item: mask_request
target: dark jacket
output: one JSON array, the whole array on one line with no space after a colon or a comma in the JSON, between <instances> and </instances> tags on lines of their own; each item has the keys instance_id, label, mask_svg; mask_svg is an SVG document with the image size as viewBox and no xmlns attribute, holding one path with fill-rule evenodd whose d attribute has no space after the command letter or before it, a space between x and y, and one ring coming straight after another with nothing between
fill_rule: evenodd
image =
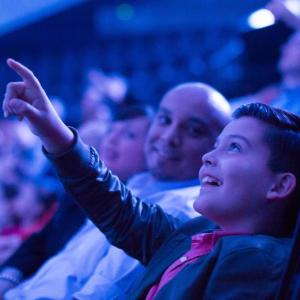
<instances>
[{"instance_id":1,"label":"dark jacket","mask_svg":"<svg viewBox=\"0 0 300 300\"><path fill-rule=\"evenodd\" d=\"M164 213L159 206L147 205L137 198L133 196L125 186L105 168L94 149L84 145L80 141L76 140L73 147L67 152L59 156L47 155L54 164L63 183L97 226L104 232L111 243L123 249L132 256L138 259L147 267L145 275L139 279L130 294L129 299L144 299L152 285L158 281L167 267L189 250L191 245L191 236L197 233L209 231L217 227L204 217L199 217L183 225L180 221ZM285 238L280 238L264 235L241 235L223 237L217 243L211 252L185 268L165 286L161 290L155 299L273 299L290 250L291 239Z\"/></svg>"}]
</instances>

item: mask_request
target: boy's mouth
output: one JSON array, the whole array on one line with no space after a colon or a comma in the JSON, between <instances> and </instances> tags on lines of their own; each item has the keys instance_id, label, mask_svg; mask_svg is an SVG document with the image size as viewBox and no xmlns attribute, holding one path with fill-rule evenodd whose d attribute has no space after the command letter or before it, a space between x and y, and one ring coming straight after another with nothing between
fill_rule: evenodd
<instances>
[{"instance_id":1,"label":"boy's mouth","mask_svg":"<svg viewBox=\"0 0 300 300\"><path fill-rule=\"evenodd\" d=\"M204 185L217 186L217 187L222 185L222 182L219 180L211 176L207 175L206 176L205 175L201 181L201 184Z\"/></svg>"}]
</instances>

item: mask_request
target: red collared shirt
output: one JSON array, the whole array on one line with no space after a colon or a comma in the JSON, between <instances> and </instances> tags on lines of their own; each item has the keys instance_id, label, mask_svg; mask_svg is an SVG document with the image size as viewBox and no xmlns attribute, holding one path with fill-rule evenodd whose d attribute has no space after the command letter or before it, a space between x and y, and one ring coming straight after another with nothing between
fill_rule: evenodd
<instances>
[{"instance_id":1,"label":"red collared shirt","mask_svg":"<svg viewBox=\"0 0 300 300\"><path fill-rule=\"evenodd\" d=\"M161 288L167 284L170 281L186 266L197 260L200 257L207 254L211 251L218 240L222 237L230 235L239 235L242 233L231 233L220 230L215 231L210 233L205 233L194 235L192 239L191 249L169 266L163 274L159 282L151 287L147 295L146 300L153 300Z\"/></svg>"}]
</instances>

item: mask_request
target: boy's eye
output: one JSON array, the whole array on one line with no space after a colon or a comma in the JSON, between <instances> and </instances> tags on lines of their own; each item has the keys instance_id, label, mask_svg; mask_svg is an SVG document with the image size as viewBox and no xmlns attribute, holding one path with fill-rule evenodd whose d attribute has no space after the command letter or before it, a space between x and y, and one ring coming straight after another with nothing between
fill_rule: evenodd
<instances>
[{"instance_id":1,"label":"boy's eye","mask_svg":"<svg viewBox=\"0 0 300 300\"><path fill-rule=\"evenodd\" d=\"M228 149L229 147L229 151L234 152L241 152L241 150L242 150L240 145L238 143L232 142L231 144L230 142Z\"/></svg>"}]
</instances>

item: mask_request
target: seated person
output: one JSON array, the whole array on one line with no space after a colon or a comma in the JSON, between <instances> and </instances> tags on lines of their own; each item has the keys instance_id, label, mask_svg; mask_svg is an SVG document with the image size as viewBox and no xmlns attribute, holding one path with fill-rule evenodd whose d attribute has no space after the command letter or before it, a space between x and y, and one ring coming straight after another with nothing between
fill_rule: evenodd
<instances>
[{"instance_id":1,"label":"seated person","mask_svg":"<svg viewBox=\"0 0 300 300\"><path fill-rule=\"evenodd\" d=\"M7 257L13 253L20 244L21 239L15 236L6 236L0 239L0 243L1 255L0 260L2 261L0 279L0 295L20 282L20 280L28 278L34 274L43 263L49 258L57 253L79 229L86 219L84 215L68 194L64 194L63 197L59 197L59 208L50 222L40 231L34 234L28 238L8 260ZM103 129L97 125L95 120L93 123L89 122L82 125L79 130L81 136L85 142L98 148L103 136ZM133 109L122 110L122 117L118 114L114 116L115 121L121 117L123 120L133 117L134 112L136 116L148 116L148 111L140 106ZM14 220L12 216L10 217L9 213L12 209L10 203L1 203L2 207L2 213L5 213L6 219L5 226L9 225L12 227ZM4 186L5 196L10 199L16 196L16 184L6 184ZM3 121L0 125L6 129L13 124L16 128L20 127L29 130L25 125L16 121ZM6 180L14 181L18 180L13 176L9 176ZM16 174L15 169L10 167L10 173ZM6 152L6 156L11 155L15 152L10 153L5 147ZM11 131L7 130L5 131L11 134ZM4 217L0 219L4 222Z\"/></svg>"},{"instance_id":2,"label":"seated person","mask_svg":"<svg viewBox=\"0 0 300 300\"><path fill-rule=\"evenodd\" d=\"M200 194L194 205L195 210L203 215L184 224L179 220L165 213L159 206L146 204L132 194L105 166L99 159L94 149L83 144L78 135L64 124L54 113L49 100L31 71L13 60L8 60L8 64L22 77L26 92L17 88L16 84L9 84L3 104L5 115L16 115L27 120L44 145L44 152L53 163L63 184L67 188L93 221L113 244L126 250L129 254L138 259L146 266L146 270L133 287L129 295L129 299L274 299L274 297L289 255L292 241L291 236L299 211L300 181L300 119L296 115L259 103L250 104L235 111L233 120L227 125L219 136L213 149L203 156L203 163L199 173L202 184Z\"/></svg>"},{"instance_id":3,"label":"seated person","mask_svg":"<svg viewBox=\"0 0 300 300\"><path fill-rule=\"evenodd\" d=\"M107 258L109 253L113 252L114 254L111 258L111 266L106 272L106 279L119 268L123 276L137 266L137 262L127 256L119 249L110 249L110 245L96 227L88 220L72 238L60 252L49 260L45 262L34 276L6 295L5 299L14 299L19 298L23 299L32 298L37 299L41 297L48 297L52 299L67 299L72 297L72 293L82 287L87 281L98 264ZM144 155L144 140L150 124L150 117L144 107L132 107L122 112L122 116L119 116L117 121L113 122L109 131L103 140L101 145L107 158L107 165L117 174L125 181L136 172L141 172L146 170L146 163ZM133 163L128 159L128 155L132 155L136 158ZM111 290L114 286L113 283L110 284ZM127 277L127 282L131 279ZM56 286L54 291L52 286Z\"/></svg>"},{"instance_id":4,"label":"seated person","mask_svg":"<svg viewBox=\"0 0 300 300\"><path fill-rule=\"evenodd\" d=\"M231 100L233 110L242 104L254 102L260 102L284 109L294 113L300 116L300 104L298 100L300 93L300 18L292 13L286 6L282 0L273 0L268 4L267 8L272 11L276 18L281 20L291 27L296 30L295 32L282 47L277 67L279 72L281 75L281 81L277 84L270 85L252 94L236 98Z\"/></svg>"},{"instance_id":5,"label":"seated person","mask_svg":"<svg viewBox=\"0 0 300 300\"><path fill-rule=\"evenodd\" d=\"M280 20L290 27L296 30L300 30L300 20L299 15L296 15L288 6L287 0L272 0L267 4L266 8L272 12L276 19L276 20Z\"/></svg>"},{"instance_id":6,"label":"seated person","mask_svg":"<svg viewBox=\"0 0 300 300\"><path fill-rule=\"evenodd\" d=\"M6 185L2 183L0 183L0 232L5 228L13 226L15 224L15 220L13 214L12 206L9 200L10 200L10 191L7 191Z\"/></svg>"},{"instance_id":7,"label":"seated person","mask_svg":"<svg viewBox=\"0 0 300 300\"><path fill-rule=\"evenodd\" d=\"M6 228L14 226L15 222L10 201L5 197L4 198L5 193L4 188L2 183L0 186L0 233ZM7 238L2 239L0 234L0 262L5 260L14 250L15 248L14 241L10 241L9 242ZM16 242L18 244L19 240L18 238Z\"/></svg>"},{"instance_id":8,"label":"seated person","mask_svg":"<svg viewBox=\"0 0 300 300\"><path fill-rule=\"evenodd\" d=\"M146 164L143 152L144 140L151 121L151 117L147 109L141 106L139 107L135 106L122 111L122 115L118 114L115 118L116 120L112 125L110 132L106 136L104 143L105 147L111 145L115 135L118 135L118 139L115 144L116 148L114 152L117 156L113 163L108 162L108 165L117 173L123 169L123 174L121 171L121 175L124 181L133 174L138 171L141 172L146 169ZM19 267L18 262L18 258L20 261L20 256L25 256L25 260L29 259L26 252L24 252L24 248L28 251L30 246L32 247L37 243L36 247L39 248L38 252L42 252L42 247L39 243L40 239L32 239L32 244L27 243L20 252L15 254L13 259L7 261L4 265L11 268ZM98 137L102 137L102 131L98 134L93 128L92 130L94 137L90 135L86 127L85 126L84 135L85 139L96 145L102 140ZM62 214L66 217L64 220L72 221L77 215L72 210L70 214L65 212ZM134 155L137 159L135 164L128 163L128 153ZM25 205L17 205L19 212ZM56 232L59 234L63 232L62 227ZM20 270L17 269L13 271L23 271L22 269L23 265L21 263ZM93 227L90 223L84 227L92 228ZM97 235L99 235L99 231L96 231L96 240L98 243ZM90 242L89 241L86 235L86 243ZM35 253L31 252L29 258ZM96 252L93 244L93 252ZM17 265L14 264L17 259ZM20 203L20 199L16 202ZM75 236L72 240L76 240ZM25 272L24 276L28 276ZM63 252L68 253L68 250ZM62 262L59 263L62 267ZM55 221L57 224L57 217ZM117 120L121 118L121 121Z\"/></svg>"},{"instance_id":9,"label":"seated person","mask_svg":"<svg viewBox=\"0 0 300 300\"><path fill-rule=\"evenodd\" d=\"M38 182L35 178L22 177L13 185L4 184L5 196L10 198L6 200L10 203L11 208L11 212L14 222L0 230L0 237L1 245L0 249L1 255L0 263L1 263L11 256L20 245L20 244L34 233L40 230L49 222L56 210L57 206L56 201L58 197L59 191L57 187L57 183L54 184L50 181L44 178Z\"/></svg>"}]
</instances>

